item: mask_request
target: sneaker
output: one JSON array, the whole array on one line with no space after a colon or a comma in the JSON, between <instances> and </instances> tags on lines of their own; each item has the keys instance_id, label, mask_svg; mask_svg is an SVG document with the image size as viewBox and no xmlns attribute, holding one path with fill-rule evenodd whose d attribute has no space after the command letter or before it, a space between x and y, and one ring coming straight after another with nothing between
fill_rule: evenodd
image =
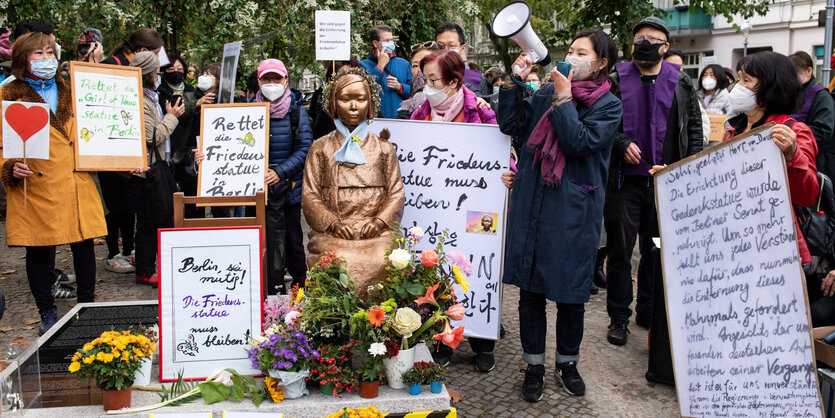
<instances>
[{"instance_id":1,"label":"sneaker","mask_svg":"<svg viewBox=\"0 0 835 418\"><path fill-rule=\"evenodd\" d=\"M476 353L475 362L475 367L477 371L484 373L488 372L494 369L495 363L494 356L492 352L480 352Z\"/></svg>"},{"instance_id":2,"label":"sneaker","mask_svg":"<svg viewBox=\"0 0 835 418\"><path fill-rule=\"evenodd\" d=\"M590 293L592 295L597 295L599 292L599 288L593 283L591 284Z\"/></svg>"},{"instance_id":3,"label":"sneaker","mask_svg":"<svg viewBox=\"0 0 835 418\"><path fill-rule=\"evenodd\" d=\"M581 396L585 394L585 385L583 380L577 370L577 364L573 361L563 363L557 363L555 367L555 377L558 382L561 383L565 390L570 394L576 396Z\"/></svg>"},{"instance_id":4,"label":"sneaker","mask_svg":"<svg viewBox=\"0 0 835 418\"><path fill-rule=\"evenodd\" d=\"M543 396L544 378L545 370L543 365L528 365L527 369L520 369L525 375L521 393L523 399L529 402L537 402L541 400Z\"/></svg>"},{"instance_id":5,"label":"sneaker","mask_svg":"<svg viewBox=\"0 0 835 418\"><path fill-rule=\"evenodd\" d=\"M159 278L158 274L155 274L150 276L145 284L149 285L153 288L158 288L159 282Z\"/></svg>"},{"instance_id":6,"label":"sneaker","mask_svg":"<svg viewBox=\"0 0 835 418\"><path fill-rule=\"evenodd\" d=\"M132 250L130 255L129 260L130 264L135 266L136 262L135 261L135 250Z\"/></svg>"},{"instance_id":7,"label":"sneaker","mask_svg":"<svg viewBox=\"0 0 835 418\"><path fill-rule=\"evenodd\" d=\"M127 257L121 254L117 254L112 258L106 260L105 267L106 270L118 273L130 273L135 271L134 266L130 262Z\"/></svg>"},{"instance_id":8,"label":"sneaker","mask_svg":"<svg viewBox=\"0 0 835 418\"><path fill-rule=\"evenodd\" d=\"M64 283L68 283L74 281L76 275L72 274L68 275L63 272L63 271L59 269L55 269L58 279L59 282Z\"/></svg>"},{"instance_id":9,"label":"sneaker","mask_svg":"<svg viewBox=\"0 0 835 418\"><path fill-rule=\"evenodd\" d=\"M635 323L639 326L645 329L649 329L651 325L651 318L647 315L636 315L635 319Z\"/></svg>"},{"instance_id":10,"label":"sneaker","mask_svg":"<svg viewBox=\"0 0 835 418\"><path fill-rule=\"evenodd\" d=\"M45 334L52 326L56 324L58 320L57 311L53 308L44 311L41 315L41 324L39 327L39 335Z\"/></svg>"},{"instance_id":11,"label":"sneaker","mask_svg":"<svg viewBox=\"0 0 835 418\"><path fill-rule=\"evenodd\" d=\"M609 330L607 334L607 340L612 344L621 346L627 344L628 335L629 331L626 324L614 323L609 325Z\"/></svg>"},{"instance_id":12,"label":"sneaker","mask_svg":"<svg viewBox=\"0 0 835 418\"><path fill-rule=\"evenodd\" d=\"M77 294L76 289L71 286L65 284L60 282L60 279L56 279L56 281L53 285L51 290L53 298L62 299L77 298Z\"/></svg>"}]
</instances>

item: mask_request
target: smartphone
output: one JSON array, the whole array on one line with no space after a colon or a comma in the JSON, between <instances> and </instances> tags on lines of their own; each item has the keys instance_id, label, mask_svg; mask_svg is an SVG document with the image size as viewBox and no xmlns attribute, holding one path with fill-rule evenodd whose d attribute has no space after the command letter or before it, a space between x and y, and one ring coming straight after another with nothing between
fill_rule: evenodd
<instances>
[{"instance_id":1,"label":"smartphone","mask_svg":"<svg viewBox=\"0 0 835 418\"><path fill-rule=\"evenodd\" d=\"M84 42L78 44L78 55L81 56L86 56L90 50L90 47L94 44L92 43Z\"/></svg>"},{"instance_id":2,"label":"smartphone","mask_svg":"<svg viewBox=\"0 0 835 418\"><path fill-rule=\"evenodd\" d=\"M557 70L567 78L572 67L570 63L559 61L561 62L557 62Z\"/></svg>"}]
</instances>

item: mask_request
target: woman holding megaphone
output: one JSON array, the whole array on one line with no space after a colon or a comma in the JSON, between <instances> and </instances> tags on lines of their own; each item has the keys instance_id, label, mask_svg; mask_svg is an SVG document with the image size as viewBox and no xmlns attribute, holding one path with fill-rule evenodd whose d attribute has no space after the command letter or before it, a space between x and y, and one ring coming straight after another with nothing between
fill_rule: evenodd
<instances>
[{"instance_id":1,"label":"woman holding megaphone","mask_svg":"<svg viewBox=\"0 0 835 418\"><path fill-rule=\"evenodd\" d=\"M612 145L622 117L622 102L609 91L612 85L608 77L616 59L617 49L610 37L600 30L587 28L574 36L564 63L560 63L549 73L553 82L544 85L530 97L523 99L524 82L532 67L531 59L523 53L515 61L516 74L500 90L498 118L501 131L513 137L519 155L517 175L506 173L504 177L512 189L508 217L506 251L503 282L520 288L519 306L520 336L527 367L521 392L525 401L536 402L542 398L545 371L546 323L546 300L557 303L555 377L571 395L585 394L585 385L577 369L583 332L584 305L589 299L598 241L601 232L605 188Z\"/></svg>"}]
</instances>

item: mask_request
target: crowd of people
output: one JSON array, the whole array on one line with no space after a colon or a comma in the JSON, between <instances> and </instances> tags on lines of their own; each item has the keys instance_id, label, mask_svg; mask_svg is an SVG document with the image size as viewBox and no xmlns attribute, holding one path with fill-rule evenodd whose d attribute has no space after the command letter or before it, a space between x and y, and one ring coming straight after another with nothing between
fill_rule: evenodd
<instances>
[{"instance_id":1,"label":"crowd of people","mask_svg":"<svg viewBox=\"0 0 835 418\"><path fill-rule=\"evenodd\" d=\"M813 59L803 50L788 56L764 51L741 58L735 70L715 64L705 66L695 81L682 71L683 54L670 46L670 31L662 19L650 16L633 25L631 60L622 60L610 35L596 28L575 33L564 59L572 68L566 75L555 68L544 73L524 52L514 61L512 74L493 66L481 74L469 60L467 38L460 25L448 21L437 27L434 38L411 46L409 59L398 56L392 28L379 24L367 33L371 48L366 59L335 62L327 67L325 82L347 68L368 73L379 86L378 116L422 121L493 124L512 138L512 169L501 176L510 193L503 283L518 286L521 347L525 364L522 398L533 403L541 399L545 380L546 303L557 303L555 379L572 395L583 395L586 387L578 369L586 303L599 288L607 288L608 341L617 347L627 343L633 312L632 255L637 241L640 256L634 322L640 327L650 327L655 273L652 238L659 235L651 170L693 156L711 145L709 115L726 115L724 140L773 121L772 138L785 157L793 205L808 207L818 198L819 171L830 178L835 170L835 105L829 91L815 81ZM26 273L41 319L41 335L58 321L55 298L94 299L96 265L93 238L105 236L108 254L103 268L119 273L133 273L138 283L158 286L156 230L174 225L172 219L155 210L144 171L88 173L74 170L70 67L60 63L51 23L28 19L14 27L11 50L0 49L6 71L0 92L4 101L43 102L51 108L49 160L3 159L0 171L7 195L6 245L26 247ZM304 286L307 265L302 236L301 199L307 153L317 139L337 134L354 135L325 106L321 87L306 104L302 93L293 88L285 62L270 58L261 62L248 78L244 100L269 104L268 198L265 230L267 238L266 274L269 293L286 293L285 275L292 276L291 286ZM168 64L160 66L161 35L152 29L139 29L107 54L99 30L90 28L79 35L76 60L140 68L142 75L145 132L149 166L160 160L170 164L179 189L189 196L197 192L197 172L204 156L197 148L201 106L216 103L221 66L212 62L200 69L178 54L168 54ZM813 326L835 324L835 274L820 270L808 275ZM470 338L477 371L488 372L495 367L494 341ZM68 286L69 276L55 268L55 246L70 244L76 287ZM191 207L185 208L186 217L234 217L230 207ZM449 362L452 350L440 345L432 354L441 365ZM813 261L802 235L797 233L801 262ZM28 181L28 214L24 216L24 181Z\"/></svg>"}]
</instances>

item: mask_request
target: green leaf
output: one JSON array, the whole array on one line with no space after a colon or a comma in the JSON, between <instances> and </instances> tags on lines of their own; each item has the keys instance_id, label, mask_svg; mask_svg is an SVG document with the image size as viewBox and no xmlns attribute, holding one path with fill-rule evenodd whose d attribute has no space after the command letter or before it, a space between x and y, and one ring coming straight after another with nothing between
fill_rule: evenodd
<instances>
[{"instance_id":1,"label":"green leaf","mask_svg":"<svg viewBox=\"0 0 835 418\"><path fill-rule=\"evenodd\" d=\"M203 382L198 385L202 396L205 402L209 404L220 402L226 400L229 396L232 389L219 382Z\"/></svg>"},{"instance_id":2,"label":"green leaf","mask_svg":"<svg viewBox=\"0 0 835 418\"><path fill-rule=\"evenodd\" d=\"M230 389L229 399L233 401L241 401L243 398L244 391L241 387L237 385L233 385Z\"/></svg>"},{"instance_id":3,"label":"green leaf","mask_svg":"<svg viewBox=\"0 0 835 418\"><path fill-rule=\"evenodd\" d=\"M419 283L406 281L402 284L403 288L411 294L416 296L420 296L424 295L426 290L424 286Z\"/></svg>"}]
</instances>

